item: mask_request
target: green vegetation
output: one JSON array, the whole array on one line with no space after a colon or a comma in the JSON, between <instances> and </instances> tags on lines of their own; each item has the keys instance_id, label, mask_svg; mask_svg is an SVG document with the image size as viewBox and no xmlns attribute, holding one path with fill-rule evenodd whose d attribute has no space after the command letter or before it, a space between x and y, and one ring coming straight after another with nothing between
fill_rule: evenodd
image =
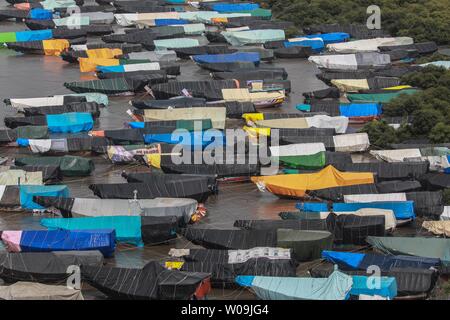
<instances>
[{"instance_id":1,"label":"green vegetation","mask_svg":"<svg viewBox=\"0 0 450 320\"><path fill-rule=\"evenodd\" d=\"M382 121L374 121L365 125L362 131L367 132L372 143L380 147L385 147L390 143L400 142L407 139L420 138L428 138L431 142L438 143L450 143L450 71L432 66L429 66L420 71L403 76L401 82L424 90L413 95L402 95L383 106L383 116L402 117L412 114L413 118L410 125L406 124L402 125L398 130L394 130Z\"/></svg>"},{"instance_id":2,"label":"green vegetation","mask_svg":"<svg viewBox=\"0 0 450 320\"><path fill-rule=\"evenodd\" d=\"M365 23L368 17L366 10L369 5L378 5L381 9L381 18L382 28L394 36L409 36L414 38L416 42L427 41L434 41L439 44L450 44L450 9L450 0L258 0L265 7L270 7L277 18L294 22L300 27L307 27L314 24L330 24L334 23L347 24Z\"/></svg>"}]
</instances>

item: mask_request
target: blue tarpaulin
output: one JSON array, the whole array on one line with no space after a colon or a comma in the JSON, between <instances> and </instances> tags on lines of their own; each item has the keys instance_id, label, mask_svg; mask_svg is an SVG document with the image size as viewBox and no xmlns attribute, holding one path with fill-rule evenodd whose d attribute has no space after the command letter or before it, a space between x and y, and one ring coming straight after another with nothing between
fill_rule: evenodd
<instances>
[{"instance_id":1,"label":"blue tarpaulin","mask_svg":"<svg viewBox=\"0 0 450 320\"><path fill-rule=\"evenodd\" d=\"M188 132L187 130L183 130L179 132L158 134L148 134L144 135L144 140L146 144L156 143L179 144L185 146L200 146L204 148L211 145L211 147L225 144L225 135L221 134L219 135L216 131L209 133L208 131L204 132Z\"/></svg>"},{"instance_id":2,"label":"blue tarpaulin","mask_svg":"<svg viewBox=\"0 0 450 320\"><path fill-rule=\"evenodd\" d=\"M296 46L300 46L309 47L315 52L319 52L323 50L324 50L325 46L323 40L317 39L303 39L305 40L295 41L285 41L283 45L287 48Z\"/></svg>"},{"instance_id":3,"label":"blue tarpaulin","mask_svg":"<svg viewBox=\"0 0 450 320\"><path fill-rule=\"evenodd\" d=\"M193 56L193 60L197 63L221 63L242 62L252 62L256 65L258 65L260 61L260 54L256 52L237 52L239 53L223 54L217 54L197 55Z\"/></svg>"},{"instance_id":4,"label":"blue tarpaulin","mask_svg":"<svg viewBox=\"0 0 450 320\"><path fill-rule=\"evenodd\" d=\"M317 38L321 38L326 46L328 44L344 42L350 39L350 35L347 33L340 32L336 32L334 33L315 34L303 36L298 36L300 37L311 38L309 39Z\"/></svg>"},{"instance_id":5,"label":"blue tarpaulin","mask_svg":"<svg viewBox=\"0 0 450 320\"><path fill-rule=\"evenodd\" d=\"M32 19L35 20L51 20L53 17L52 11L50 10L43 9L39 8L33 8L35 9L31 9L28 16Z\"/></svg>"},{"instance_id":6,"label":"blue tarpaulin","mask_svg":"<svg viewBox=\"0 0 450 320\"><path fill-rule=\"evenodd\" d=\"M221 13L229 13L245 11L249 11L254 10L259 8L259 5L254 3L240 3L232 4L222 3L218 3L220 4L215 4L212 6L212 10Z\"/></svg>"},{"instance_id":7,"label":"blue tarpaulin","mask_svg":"<svg viewBox=\"0 0 450 320\"><path fill-rule=\"evenodd\" d=\"M138 246L143 246L141 234L141 216L103 216L101 217L92 217L70 218L49 218L41 220L41 224L51 230L59 229L70 230L83 230L114 229L116 234L117 241L131 243Z\"/></svg>"},{"instance_id":8,"label":"blue tarpaulin","mask_svg":"<svg viewBox=\"0 0 450 320\"><path fill-rule=\"evenodd\" d=\"M17 142L18 146L23 147L28 147L29 145L29 139L23 138L18 138L16 141L16 144Z\"/></svg>"},{"instance_id":9,"label":"blue tarpaulin","mask_svg":"<svg viewBox=\"0 0 450 320\"><path fill-rule=\"evenodd\" d=\"M360 104L354 103L356 104L343 104L339 106L341 116L352 117L360 117L377 116L381 115L382 111L382 108L380 104L372 103Z\"/></svg>"},{"instance_id":10,"label":"blue tarpaulin","mask_svg":"<svg viewBox=\"0 0 450 320\"><path fill-rule=\"evenodd\" d=\"M115 66L97 66L96 69L99 72L105 73L116 72L126 72L125 69L124 65L117 65Z\"/></svg>"},{"instance_id":11,"label":"blue tarpaulin","mask_svg":"<svg viewBox=\"0 0 450 320\"><path fill-rule=\"evenodd\" d=\"M324 250L323 252L322 250L322 258L333 263L342 265L343 264L347 266L349 266L355 269L359 269L358 268L365 256L365 254L357 253L341 252Z\"/></svg>"},{"instance_id":12,"label":"blue tarpaulin","mask_svg":"<svg viewBox=\"0 0 450 320\"><path fill-rule=\"evenodd\" d=\"M47 125L50 132L55 133L75 133L92 130L94 123L91 113L80 113L74 112L76 113L55 114L47 115Z\"/></svg>"},{"instance_id":13,"label":"blue tarpaulin","mask_svg":"<svg viewBox=\"0 0 450 320\"><path fill-rule=\"evenodd\" d=\"M414 209L414 201L396 201L394 202L380 202L358 203L333 203L332 207L334 212L353 212L365 208L372 208L379 209L392 210L396 218L400 220L404 219L408 219L415 218ZM321 212L325 212L329 211L328 208L327 203L320 203L306 202L304 203L298 203L296 206L299 210L304 211Z\"/></svg>"},{"instance_id":14,"label":"blue tarpaulin","mask_svg":"<svg viewBox=\"0 0 450 320\"><path fill-rule=\"evenodd\" d=\"M16 42L34 41L39 40L47 40L52 38L53 37L52 30L35 30L31 31L22 31L16 32Z\"/></svg>"},{"instance_id":15,"label":"blue tarpaulin","mask_svg":"<svg viewBox=\"0 0 450 320\"><path fill-rule=\"evenodd\" d=\"M353 280L352 288L349 294L357 296L363 294L372 296L376 295L388 298L391 300L397 296L397 286L396 279L393 277L356 276L352 276Z\"/></svg>"},{"instance_id":16,"label":"blue tarpaulin","mask_svg":"<svg viewBox=\"0 0 450 320\"><path fill-rule=\"evenodd\" d=\"M187 20L177 19L155 19L155 26L160 26L177 25L181 25L188 24L191 22Z\"/></svg>"},{"instance_id":17,"label":"blue tarpaulin","mask_svg":"<svg viewBox=\"0 0 450 320\"><path fill-rule=\"evenodd\" d=\"M68 197L70 196L68 187L64 185L20 185L20 204L23 209L45 209L33 201L33 196L41 196L64 197Z\"/></svg>"},{"instance_id":18,"label":"blue tarpaulin","mask_svg":"<svg viewBox=\"0 0 450 320\"><path fill-rule=\"evenodd\" d=\"M111 230L79 230L75 231L59 230L36 230L22 231L20 246L22 252L48 252L52 251L89 250L99 250L105 257L109 257L113 255L115 248L115 231L110 229Z\"/></svg>"}]
</instances>

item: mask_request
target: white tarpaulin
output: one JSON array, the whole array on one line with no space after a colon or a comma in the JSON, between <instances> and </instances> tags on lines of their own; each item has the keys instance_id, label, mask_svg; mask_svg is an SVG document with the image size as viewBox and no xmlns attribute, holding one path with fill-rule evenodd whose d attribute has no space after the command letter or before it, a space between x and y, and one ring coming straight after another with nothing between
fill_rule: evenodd
<instances>
[{"instance_id":1,"label":"white tarpaulin","mask_svg":"<svg viewBox=\"0 0 450 320\"><path fill-rule=\"evenodd\" d=\"M160 70L160 64L157 62L150 62L152 63L147 63L129 64L123 65L124 72L142 71L155 70Z\"/></svg>"},{"instance_id":2,"label":"white tarpaulin","mask_svg":"<svg viewBox=\"0 0 450 320\"><path fill-rule=\"evenodd\" d=\"M25 171L21 170L11 169L7 171L0 172L0 185L4 186L11 185L42 185L43 183L42 171L30 172Z\"/></svg>"},{"instance_id":3,"label":"white tarpaulin","mask_svg":"<svg viewBox=\"0 0 450 320\"><path fill-rule=\"evenodd\" d=\"M349 120L349 118L347 117L342 116L332 117L324 115L319 115L311 117L306 117L305 119L309 126L309 127L322 128L334 128L336 132L342 134L346 132L348 126Z\"/></svg>"},{"instance_id":4,"label":"white tarpaulin","mask_svg":"<svg viewBox=\"0 0 450 320\"><path fill-rule=\"evenodd\" d=\"M61 139L30 139L28 140L30 149L33 153L45 153L50 151L57 152L68 152L68 150L67 139L63 138L59 138Z\"/></svg>"},{"instance_id":5,"label":"white tarpaulin","mask_svg":"<svg viewBox=\"0 0 450 320\"><path fill-rule=\"evenodd\" d=\"M148 21L158 19L179 19L180 17L178 12L155 12L151 13L134 13L114 14L114 16L118 25L123 26L131 26L135 24L140 21Z\"/></svg>"},{"instance_id":6,"label":"white tarpaulin","mask_svg":"<svg viewBox=\"0 0 450 320\"><path fill-rule=\"evenodd\" d=\"M347 203L359 203L378 202L382 202L403 201L407 201L406 193L388 193L386 194L362 194L344 195L344 202Z\"/></svg>"},{"instance_id":7,"label":"white tarpaulin","mask_svg":"<svg viewBox=\"0 0 450 320\"><path fill-rule=\"evenodd\" d=\"M445 169L449 168L450 164L447 156L426 156L421 158L423 161L427 161L430 163L429 170L432 171L436 171L441 172Z\"/></svg>"},{"instance_id":8,"label":"white tarpaulin","mask_svg":"<svg viewBox=\"0 0 450 320\"><path fill-rule=\"evenodd\" d=\"M246 250L228 250L228 263L232 264L239 263L244 263L250 259L255 258L261 258L263 257L267 259L275 260L286 259L290 259L291 257L290 249L279 248L263 247L259 247Z\"/></svg>"},{"instance_id":9,"label":"white tarpaulin","mask_svg":"<svg viewBox=\"0 0 450 320\"><path fill-rule=\"evenodd\" d=\"M255 92L251 92L246 88L233 88L229 89L222 89L222 95L224 101L229 101L251 102L256 104L264 102L270 103L272 101L285 98L285 94L283 90L279 91L269 91Z\"/></svg>"},{"instance_id":10,"label":"white tarpaulin","mask_svg":"<svg viewBox=\"0 0 450 320\"><path fill-rule=\"evenodd\" d=\"M127 56L131 59L147 59L153 62L168 62L175 61L177 60L177 56L175 51L171 50L162 50L158 51L148 51L136 52L128 53Z\"/></svg>"},{"instance_id":11,"label":"white tarpaulin","mask_svg":"<svg viewBox=\"0 0 450 320\"><path fill-rule=\"evenodd\" d=\"M341 92L357 92L361 90L369 90L370 88L367 79L333 79L332 81L331 79L331 84L338 88Z\"/></svg>"},{"instance_id":12,"label":"white tarpaulin","mask_svg":"<svg viewBox=\"0 0 450 320\"><path fill-rule=\"evenodd\" d=\"M387 230L391 230L396 228L397 224L397 220L393 211L391 210L380 209L370 208L365 208L352 212L333 212L337 215L346 215L369 216L384 216L385 218L385 229ZM321 219L325 219L328 216L329 212L321 212L320 215Z\"/></svg>"},{"instance_id":13,"label":"white tarpaulin","mask_svg":"<svg viewBox=\"0 0 450 320\"><path fill-rule=\"evenodd\" d=\"M82 13L78 13L80 16L85 17L89 17L90 23L93 24L112 24L114 21L114 13L112 12L84 12Z\"/></svg>"},{"instance_id":14,"label":"white tarpaulin","mask_svg":"<svg viewBox=\"0 0 450 320\"><path fill-rule=\"evenodd\" d=\"M357 70L358 66L355 54L347 54L345 55L324 55L310 56L308 59L309 61L314 63L321 68L332 69L353 70Z\"/></svg>"},{"instance_id":15,"label":"white tarpaulin","mask_svg":"<svg viewBox=\"0 0 450 320\"><path fill-rule=\"evenodd\" d=\"M381 160L388 162L401 162L415 160L421 160L421 154L420 149L398 149L396 150L373 150L369 153L378 159Z\"/></svg>"},{"instance_id":16,"label":"white tarpaulin","mask_svg":"<svg viewBox=\"0 0 450 320\"><path fill-rule=\"evenodd\" d=\"M271 156L275 157L288 156L295 156L312 155L317 153L326 151L324 143L301 143L299 144L295 144L279 146L271 146L270 148Z\"/></svg>"},{"instance_id":17,"label":"white tarpaulin","mask_svg":"<svg viewBox=\"0 0 450 320\"><path fill-rule=\"evenodd\" d=\"M0 200L2 199L4 192L6 188L6 185L0 185Z\"/></svg>"},{"instance_id":18,"label":"white tarpaulin","mask_svg":"<svg viewBox=\"0 0 450 320\"><path fill-rule=\"evenodd\" d=\"M445 206L443 211L440 217L440 220L450 220L450 206ZM0 191L1 193L1 189Z\"/></svg>"},{"instance_id":19,"label":"white tarpaulin","mask_svg":"<svg viewBox=\"0 0 450 320\"><path fill-rule=\"evenodd\" d=\"M367 133L356 133L352 134L346 134L333 136L334 146L336 152L359 152L366 151L370 146L370 142Z\"/></svg>"},{"instance_id":20,"label":"white tarpaulin","mask_svg":"<svg viewBox=\"0 0 450 320\"><path fill-rule=\"evenodd\" d=\"M32 98L14 99L10 99L11 106L18 109L19 111L23 111L23 108L28 107L51 106L56 106L63 105L64 103L64 95L55 95L57 96L46 97Z\"/></svg>"},{"instance_id":21,"label":"white tarpaulin","mask_svg":"<svg viewBox=\"0 0 450 320\"><path fill-rule=\"evenodd\" d=\"M436 235L441 236L450 237L450 221L446 221L440 220L442 221L424 221L422 225L422 227L426 229L430 232Z\"/></svg>"},{"instance_id":22,"label":"white tarpaulin","mask_svg":"<svg viewBox=\"0 0 450 320\"><path fill-rule=\"evenodd\" d=\"M224 129L225 125L226 115L226 107L206 107L204 108L180 108L159 110L157 109L148 109L144 110L144 115L145 121L166 120L194 120L211 119L212 124L213 128L220 129Z\"/></svg>"},{"instance_id":23,"label":"white tarpaulin","mask_svg":"<svg viewBox=\"0 0 450 320\"><path fill-rule=\"evenodd\" d=\"M346 53L367 52L371 52L378 51L378 46L388 46L409 45L415 43L411 37L389 37L387 38L382 38L366 39L347 42L335 43L327 45L327 49L332 52Z\"/></svg>"}]
</instances>

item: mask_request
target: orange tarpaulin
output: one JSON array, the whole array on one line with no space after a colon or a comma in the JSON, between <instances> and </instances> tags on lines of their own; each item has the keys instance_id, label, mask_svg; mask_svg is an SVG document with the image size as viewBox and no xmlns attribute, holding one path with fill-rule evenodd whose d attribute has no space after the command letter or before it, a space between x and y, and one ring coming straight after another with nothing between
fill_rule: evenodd
<instances>
[{"instance_id":1,"label":"orange tarpaulin","mask_svg":"<svg viewBox=\"0 0 450 320\"><path fill-rule=\"evenodd\" d=\"M18 3L14 4L14 7L19 10L30 10L31 8L31 4L29 3Z\"/></svg>"},{"instance_id":2,"label":"orange tarpaulin","mask_svg":"<svg viewBox=\"0 0 450 320\"><path fill-rule=\"evenodd\" d=\"M96 67L99 66L114 66L119 65L119 61L118 59L98 58L79 58L80 72L92 72L96 71Z\"/></svg>"},{"instance_id":3,"label":"orange tarpaulin","mask_svg":"<svg viewBox=\"0 0 450 320\"><path fill-rule=\"evenodd\" d=\"M374 180L373 173L369 172L341 172L332 166L328 166L317 173L303 174L292 174L269 176L252 177L251 180L261 188L280 196L303 197L308 190L317 190L335 187L347 186L363 184L373 184Z\"/></svg>"},{"instance_id":4,"label":"orange tarpaulin","mask_svg":"<svg viewBox=\"0 0 450 320\"><path fill-rule=\"evenodd\" d=\"M212 18L211 20L213 24L217 24L226 23L228 22L228 19L226 18Z\"/></svg>"},{"instance_id":5,"label":"orange tarpaulin","mask_svg":"<svg viewBox=\"0 0 450 320\"><path fill-rule=\"evenodd\" d=\"M65 39L56 39L52 40L43 40L43 47L45 55L59 56L62 52L68 49L70 45L69 41Z\"/></svg>"},{"instance_id":6,"label":"orange tarpaulin","mask_svg":"<svg viewBox=\"0 0 450 320\"><path fill-rule=\"evenodd\" d=\"M123 54L122 50L118 48L112 48L114 49L108 48L102 48L98 49L90 49L86 50L86 55L87 53L88 58L95 58L112 59Z\"/></svg>"}]
</instances>

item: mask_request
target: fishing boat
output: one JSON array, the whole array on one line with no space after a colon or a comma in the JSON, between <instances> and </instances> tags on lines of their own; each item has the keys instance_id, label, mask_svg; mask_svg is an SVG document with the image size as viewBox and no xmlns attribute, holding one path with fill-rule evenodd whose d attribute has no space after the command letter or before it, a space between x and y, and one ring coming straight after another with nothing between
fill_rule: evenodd
<instances>
[{"instance_id":1,"label":"fishing boat","mask_svg":"<svg viewBox=\"0 0 450 320\"><path fill-rule=\"evenodd\" d=\"M238 276L235 282L244 287L249 287L260 299L269 300L347 300L352 296L366 295L373 296L380 296L384 299L393 299L397 294L397 286L395 278L389 277L378 277L380 286L375 287L368 285L367 276L349 276L335 269L327 278L310 278L288 277L245 276Z\"/></svg>"},{"instance_id":2,"label":"fishing boat","mask_svg":"<svg viewBox=\"0 0 450 320\"><path fill-rule=\"evenodd\" d=\"M83 251L90 250L97 250L101 252L104 257L111 257L115 249L115 230L75 230L71 231L63 230L32 230L10 231L6 230L2 232L1 238L6 248L10 252L42 252L79 250Z\"/></svg>"},{"instance_id":3,"label":"fishing boat","mask_svg":"<svg viewBox=\"0 0 450 320\"><path fill-rule=\"evenodd\" d=\"M85 81L64 83L65 87L70 90L79 93L83 93L96 92L103 93L109 95L129 95L145 91L144 87L150 82L147 78L143 79L139 77L105 79L97 80L91 80Z\"/></svg>"},{"instance_id":4,"label":"fishing boat","mask_svg":"<svg viewBox=\"0 0 450 320\"><path fill-rule=\"evenodd\" d=\"M235 249L250 249L256 247L274 247L291 248L293 257L298 261L309 261L317 258L322 250L326 250L332 247L333 239L333 235L327 231L296 230L288 229L252 230L227 230L211 229L187 228L182 231L183 235L186 239L204 247L208 249L222 249L226 250Z\"/></svg>"},{"instance_id":5,"label":"fishing boat","mask_svg":"<svg viewBox=\"0 0 450 320\"><path fill-rule=\"evenodd\" d=\"M242 46L252 44L263 44L266 42L270 41L285 40L285 35L284 30L280 29L267 29L263 30L254 30L234 32L230 32L224 31L220 33L226 40L230 44L234 46Z\"/></svg>"},{"instance_id":6,"label":"fishing boat","mask_svg":"<svg viewBox=\"0 0 450 320\"><path fill-rule=\"evenodd\" d=\"M363 68L378 66L389 66L391 62L389 54L385 54L374 52L357 52L359 53L347 54L323 55L317 55L311 56L307 59L312 62L321 68L329 69L350 70L357 70Z\"/></svg>"},{"instance_id":7,"label":"fishing boat","mask_svg":"<svg viewBox=\"0 0 450 320\"><path fill-rule=\"evenodd\" d=\"M122 215L137 216L163 217L172 216L176 217L185 224L189 223L197 208L198 202L192 199L174 198L138 199L134 200L116 199L68 198L64 197L36 196L33 201L52 211L53 208L59 211L62 216L67 218L81 216L91 217L104 216L118 216Z\"/></svg>"},{"instance_id":8,"label":"fishing boat","mask_svg":"<svg viewBox=\"0 0 450 320\"><path fill-rule=\"evenodd\" d=\"M0 278L7 282L26 281L30 282L51 283L62 283L71 275L67 271L69 266L79 266L83 265L98 266L102 266L104 259L100 251L93 250L91 251L66 251L44 252L18 252L10 253L6 252L0 254Z\"/></svg>"},{"instance_id":9,"label":"fishing boat","mask_svg":"<svg viewBox=\"0 0 450 320\"><path fill-rule=\"evenodd\" d=\"M289 197L303 197L310 191L336 187L343 187L357 185L374 184L373 173L341 172L331 166L329 166L316 173L312 173L293 175L282 175L268 176L252 177L252 181L262 190L266 190L275 194L275 195Z\"/></svg>"},{"instance_id":10,"label":"fishing boat","mask_svg":"<svg viewBox=\"0 0 450 320\"><path fill-rule=\"evenodd\" d=\"M70 288L64 285L51 285L38 283L18 281L19 282L6 286L0 286L0 299L5 300L84 300L81 290Z\"/></svg>"},{"instance_id":11,"label":"fishing boat","mask_svg":"<svg viewBox=\"0 0 450 320\"><path fill-rule=\"evenodd\" d=\"M175 238L178 226L177 218L173 216L156 217L150 216L128 216L123 215L119 216L103 216L91 217L69 218L47 218L40 221L41 225L51 230L65 230L69 231L115 229L116 241L120 242L129 243L141 247L144 245L151 245L160 244Z\"/></svg>"},{"instance_id":12,"label":"fishing boat","mask_svg":"<svg viewBox=\"0 0 450 320\"><path fill-rule=\"evenodd\" d=\"M178 181L171 179L164 180L164 178L162 178L151 184L143 183L102 184L93 184L88 187L101 199L110 199L114 198L123 199L152 199L160 197L170 197L189 198L197 200L199 202L205 202L212 192L206 181L203 179L197 179L195 178Z\"/></svg>"},{"instance_id":13,"label":"fishing boat","mask_svg":"<svg viewBox=\"0 0 450 320\"><path fill-rule=\"evenodd\" d=\"M69 195L69 189L64 185L2 185L0 188L0 208L5 209L37 210L43 210L44 208L33 201L33 197L40 195L68 197Z\"/></svg>"},{"instance_id":14,"label":"fishing boat","mask_svg":"<svg viewBox=\"0 0 450 320\"><path fill-rule=\"evenodd\" d=\"M34 166L37 165L43 165L58 166L60 170L62 175L67 177L74 176L87 176L91 174L94 170L94 165L93 160L81 157L65 155L60 157L26 157L16 158L14 162L16 166L20 167L30 165Z\"/></svg>"},{"instance_id":15,"label":"fishing boat","mask_svg":"<svg viewBox=\"0 0 450 320\"><path fill-rule=\"evenodd\" d=\"M23 110L25 117L41 116L53 114L81 113L91 113L93 119L97 119L100 115L100 109L106 106L95 102L81 102L79 103L71 103L63 105L53 106L28 107L24 107Z\"/></svg>"}]
</instances>

